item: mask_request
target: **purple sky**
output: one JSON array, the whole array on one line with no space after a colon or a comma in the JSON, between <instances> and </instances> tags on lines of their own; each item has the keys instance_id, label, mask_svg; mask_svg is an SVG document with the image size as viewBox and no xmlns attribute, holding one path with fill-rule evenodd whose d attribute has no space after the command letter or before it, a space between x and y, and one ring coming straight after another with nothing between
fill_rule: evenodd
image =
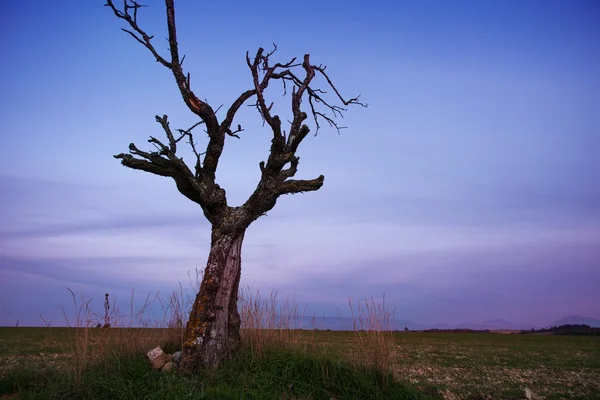
<instances>
[{"instance_id":1,"label":"purple sky","mask_svg":"<svg viewBox=\"0 0 600 400\"><path fill-rule=\"evenodd\" d=\"M429 323L455 323L499 318L542 325L572 313L600 319L600 5L595 1L406 1L233 2L177 1L179 43L196 93L215 107L228 104L251 84L244 53L277 43L281 61L310 52L313 63L323 63L346 96L360 94L370 107L349 109L341 136L327 128L301 145L298 178L326 177L324 188L316 192L281 198L274 210L250 226L243 248L242 285L292 298L310 314L337 316L336 306L346 314L348 297L383 296L396 308L396 318ZM188 272L204 266L209 244L209 227L199 207L179 194L171 180L124 168L111 155L126 151L130 141L145 149L147 136L163 134L153 115L168 114L173 127L186 128L197 122L182 102L172 77L145 49L119 29L123 26L99 0L74 2L14 1L4 7L1 18L3 154L0 160L0 324L40 325L39 312L54 325L64 324L59 306L71 304L67 287L90 299L100 311L104 292L110 292L127 311L132 287L142 301L148 291L164 293L188 282ZM237 121L245 127L241 140L228 139L217 176L232 205L239 205L252 192L259 178L258 162L267 158L270 137L251 108L243 109ZM160 51L166 52L164 3L151 0L138 17ZM273 90L270 97L284 109L289 103Z\"/></svg>"}]
</instances>

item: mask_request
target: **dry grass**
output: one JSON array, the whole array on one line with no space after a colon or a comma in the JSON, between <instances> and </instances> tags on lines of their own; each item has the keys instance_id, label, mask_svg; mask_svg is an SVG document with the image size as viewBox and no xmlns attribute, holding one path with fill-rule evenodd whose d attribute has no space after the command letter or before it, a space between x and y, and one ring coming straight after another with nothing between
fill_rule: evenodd
<instances>
[{"instance_id":1,"label":"dry grass","mask_svg":"<svg viewBox=\"0 0 600 400\"><path fill-rule=\"evenodd\" d=\"M393 372L393 366L395 363L395 338L391 323L394 318L395 310L389 310L385 304L385 294L381 301L370 298L365 298L359 302L358 307L355 309L350 298L348 300L349 307L354 321L353 326L353 344L351 347L352 361L356 364L369 366L384 372Z\"/></svg>"},{"instance_id":2,"label":"dry grass","mask_svg":"<svg viewBox=\"0 0 600 400\"><path fill-rule=\"evenodd\" d=\"M282 302L278 302L276 291L272 291L268 297L263 298L258 290L253 292L249 287L240 291L238 302L240 312L242 341L250 348L253 357L261 357L265 349L282 348L297 350L306 350L306 341L300 340L300 330L304 315L300 314L297 304L292 300L287 299Z\"/></svg>"},{"instance_id":3,"label":"dry grass","mask_svg":"<svg viewBox=\"0 0 600 400\"><path fill-rule=\"evenodd\" d=\"M259 291L252 292L248 287L240 292L239 301L242 340L251 350L254 357L260 358L266 349L280 348L315 354L326 354L346 357L355 365L371 367L383 372L393 374L395 359L395 339L391 323L394 317L394 311L387 308L384 297L380 300L365 297L355 308L349 298L348 304L354 321L354 329L351 343L340 352L335 343L323 343L316 338L318 330L314 328L314 317L311 326L303 326L305 317L293 300L278 301L277 292L273 291L266 297L262 297Z\"/></svg>"},{"instance_id":4,"label":"dry grass","mask_svg":"<svg viewBox=\"0 0 600 400\"><path fill-rule=\"evenodd\" d=\"M281 349L314 354L328 354L348 359L355 365L372 367L386 373L393 372L394 358L394 335L390 328L394 314L385 305L385 296L381 301L366 297L355 307L350 300L348 304L354 320L354 329L351 345L340 352L335 344L318 342L314 325L304 326L305 317L293 299L280 301L276 291L272 291L265 298L257 291L246 288L240 291L238 303L241 320L241 335L244 346L250 349L253 358L260 358L266 350ZM71 369L79 382L85 370L92 364L116 353L128 353L145 352L158 345L180 349L184 339L186 321L194 299L180 284L180 290L169 293L165 298L159 294L146 296L142 306L137 310L133 309L135 291L132 291L128 315L123 313L115 302L105 304L105 313L95 312L91 307L91 301L70 291L73 303L71 312L62 307L64 318L68 327L68 349L55 353L57 359L68 360L65 364ZM150 320L146 315L149 309L162 309L162 318ZM191 291L198 290L201 271L196 271L196 283L190 279ZM64 340L57 338L53 342L65 344Z\"/></svg>"},{"instance_id":5,"label":"dry grass","mask_svg":"<svg viewBox=\"0 0 600 400\"><path fill-rule=\"evenodd\" d=\"M371 367L429 392L448 390L464 397L474 393L492 393L494 399L507 399L522 395L524 387L529 387L549 400L563 398L584 399L600 395L600 338L491 334L469 334L394 332L390 328L395 313L386 306L385 299L366 298L356 304L348 303L354 322L354 332L320 331L301 324L306 320L293 300L280 301L275 290L265 297L247 288L240 293L239 306L242 325L242 340L254 359L260 359L272 349L283 349L313 355L325 355L333 359L345 359L353 364ZM145 352L158 345L170 351L180 348L183 338L185 322L191 303L184 290L166 295L146 296L143 306L136 312L131 304L128 315L120 313L118 305L114 303L103 313L95 313L90 306L91 302L72 293L73 304L70 312L62 309L69 328L4 328L10 335L0 335L0 369L26 361L69 369L79 384L88 366L122 352L138 353ZM147 315L150 309L162 309L162 317L150 321ZM111 328L97 327L108 322Z\"/></svg>"},{"instance_id":6,"label":"dry grass","mask_svg":"<svg viewBox=\"0 0 600 400\"><path fill-rule=\"evenodd\" d=\"M86 300L83 296L77 297L74 292L67 288L72 296L72 317L65 308L61 307L63 315L67 325L68 346L66 358L62 353L54 353L52 358L59 361L53 364L71 369L78 385L81 381L85 370L93 364L114 356L118 353L136 353L145 352L157 345L164 347L175 345L179 347L183 340L184 328L183 317L184 309L182 300L183 296L175 292L170 293L165 300L158 293L152 298L148 294L141 308L137 310L133 309L135 291L132 291L129 315L123 315L115 302L111 307L108 302L109 294L106 294L105 312L101 314L94 311L91 306L91 299ZM156 305L160 306L163 312L162 320L155 320L151 321L145 317L146 312ZM52 336L55 345L64 348L65 341Z\"/></svg>"}]
</instances>

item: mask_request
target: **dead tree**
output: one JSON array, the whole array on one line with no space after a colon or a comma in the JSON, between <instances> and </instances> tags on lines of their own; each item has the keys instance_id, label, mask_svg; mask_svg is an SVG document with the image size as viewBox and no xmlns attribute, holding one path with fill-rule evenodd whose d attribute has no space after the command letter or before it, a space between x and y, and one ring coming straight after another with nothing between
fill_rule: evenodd
<instances>
[{"instance_id":1,"label":"dead tree","mask_svg":"<svg viewBox=\"0 0 600 400\"><path fill-rule=\"evenodd\" d=\"M166 115L155 117L167 136L165 141L151 136L148 141L155 147L155 151L143 151L131 142L128 154L122 153L114 156L126 167L172 178L181 194L199 205L212 227L210 251L203 278L188 321L182 365L185 370L192 371L208 366L216 366L240 344L240 317L236 306L240 279L242 241L246 230L251 223L274 207L279 196L317 190L323 185L324 175L308 180L292 179L297 172L299 161L296 151L311 129L304 123L310 114L317 130L323 121L336 129L340 129L336 121L348 105L360 104L358 97L345 100L332 82L322 65L313 65L308 53L297 63L295 58L285 63L271 63L276 47L268 53L261 47L253 57L246 53L246 61L251 74L250 88L237 97L221 118L211 106L193 91L190 85L190 74L184 72L177 41L174 0L166 0L169 54L165 57L157 51L150 36L138 26L138 12L143 6L132 0L125 0L123 8L119 8L110 0L106 2L116 17L126 22L127 28L122 29L147 49L159 63L171 71L184 102L190 111L200 119L189 129L172 129ZM270 150L267 160L259 163L261 175L256 188L243 205L234 207L228 204L225 191L215 182L215 175L226 138L238 138L243 130L241 124L233 125L236 114L243 104L254 106L272 133ZM291 104L292 120L285 123L271 111L273 104L265 98L265 90L274 81L281 82L284 95L291 90ZM194 165L190 167L177 154L178 145L188 143L195 155ZM208 137L206 147L200 152L192 130L198 126L203 126ZM313 81L318 75L331 93L314 86ZM308 104L308 115L301 107L304 99Z\"/></svg>"}]
</instances>

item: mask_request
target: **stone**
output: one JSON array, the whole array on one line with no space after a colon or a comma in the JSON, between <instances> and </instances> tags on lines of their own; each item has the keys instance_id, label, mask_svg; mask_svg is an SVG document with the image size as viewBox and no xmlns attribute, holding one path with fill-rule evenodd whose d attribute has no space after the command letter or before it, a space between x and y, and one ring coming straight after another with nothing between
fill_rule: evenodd
<instances>
[{"instance_id":1,"label":"stone","mask_svg":"<svg viewBox=\"0 0 600 400\"><path fill-rule=\"evenodd\" d=\"M172 358L173 361L178 364L181 362L182 352L183 351L177 351L173 353Z\"/></svg>"},{"instance_id":2,"label":"stone","mask_svg":"<svg viewBox=\"0 0 600 400\"><path fill-rule=\"evenodd\" d=\"M150 360L153 368L158 369L162 368L165 365L166 361L166 356L162 349L160 347L156 347L148 352L147 356Z\"/></svg>"},{"instance_id":3,"label":"stone","mask_svg":"<svg viewBox=\"0 0 600 400\"><path fill-rule=\"evenodd\" d=\"M543 398L528 388L525 388L525 398L528 400L543 400Z\"/></svg>"},{"instance_id":4,"label":"stone","mask_svg":"<svg viewBox=\"0 0 600 400\"><path fill-rule=\"evenodd\" d=\"M173 372L176 366L176 363L171 361L172 362L169 362L165 363L161 370L162 372L167 373Z\"/></svg>"},{"instance_id":5,"label":"stone","mask_svg":"<svg viewBox=\"0 0 600 400\"><path fill-rule=\"evenodd\" d=\"M157 347L151 350L147 353L147 357L151 360L152 360L157 357L164 353L161 347Z\"/></svg>"},{"instance_id":6,"label":"stone","mask_svg":"<svg viewBox=\"0 0 600 400\"><path fill-rule=\"evenodd\" d=\"M165 354L162 354L152 360L151 361L152 367L156 369L160 369L161 368L165 365L166 361L166 357Z\"/></svg>"}]
</instances>

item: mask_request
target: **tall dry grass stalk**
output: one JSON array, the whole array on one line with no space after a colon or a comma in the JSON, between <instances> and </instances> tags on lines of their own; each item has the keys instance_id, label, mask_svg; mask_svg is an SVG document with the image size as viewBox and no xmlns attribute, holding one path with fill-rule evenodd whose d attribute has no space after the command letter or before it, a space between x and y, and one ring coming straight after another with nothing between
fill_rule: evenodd
<instances>
[{"instance_id":1,"label":"tall dry grass stalk","mask_svg":"<svg viewBox=\"0 0 600 400\"><path fill-rule=\"evenodd\" d=\"M352 347L352 361L356 364L365 365L374 368L383 372L393 372L392 366L395 364L395 344L394 331L392 325L395 313L395 308L391 310L385 305L385 294L381 300L376 300L372 297L359 301L357 310L353 305L352 301L349 297L348 302L353 320L353 336L354 344Z\"/></svg>"},{"instance_id":2,"label":"tall dry grass stalk","mask_svg":"<svg viewBox=\"0 0 600 400\"><path fill-rule=\"evenodd\" d=\"M107 312L103 315L93 312L91 305L92 299L86 301L82 294L79 300L73 291L68 288L73 301L73 317L69 319L69 313L61 306L62 312L68 327L69 342L71 359L70 366L74 375L76 384L80 384L85 370L89 366L94 363L116 355L116 354L145 352L157 345L180 349L184 330L182 298L175 292L169 294L164 301L158 292L153 299L148 293L141 308L134 310L134 291L132 291L129 316L122 315L114 299L112 307L104 307ZM163 312L162 319L147 319L146 314L155 304L159 304ZM105 321L111 321L109 326Z\"/></svg>"},{"instance_id":3,"label":"tall dry grass stalk","mask_svg":"<svg viewBox=\"0 0 600 400\"><path fill-rule=\"evenodd\" d=\"M180 283L180 290L169 293L166 297L158 293L153 297L148 293L142 306L136 311L134 307L135 293L132 289L129 315L121 314L115 298L104 314L92 312L91 299L86 301L81 295L79 301L74 292L68 288L73 300L74 317L70 318L66 310L62 307L63 315L68 325L73 368L76 378L76 382L80 382L84 371L91 363L112 356L117 352L124 353L144 352L157 346L181 349L184 340L186 324L193 299ZM262 297L258 290L252 291L248 288L240 290L238 303L241 320L241 328L242 344L250 349L252 356L259 358L266 349L283 348L298 351L305 351L310 347L315 348L315 341L302 334L304 317L300 312L294 300L279 301L277 291L271 291L268 297ZM158 308L162 311L162 318L151 313ZM196 270L196 280L202 275ZM191 279L190 286L195 289Z\"/></svg>"},{"instance_id":4,"label":"tall dry grass stalk","mask_svg":"<svg viewBox=\"0 0 600 400\"><path fill-rule=\"evenodd\" d=\"M191 303L185 301L184 291L180 283L180 289L179 293L175 290L168 294L165 302L161 297L157 297L159 303L163 312L163 319L159 322L159 326L162 327L167 328L170 333L168 341L172 343L178 343L182 344L185 340L185 336L187 320L189 316L189 311L191 308Z\"/></svg>"},{"instance_id":5,"label":"tall dry grass stalk","mask_svg":"<svg viewBox=\"0 0 600 400\"><path fill-rule=\"evenodd\" d=\"M69 320L66 310L61 305L61 310L69 328L70 328L74 328L74 332L69 329L69 341L71 348L72 363L71 365L75 378L76 384L80 384L85 369L90 361L90 335L89 328L92 321L93 314L90 305L91 299L86 302L81 297L81 303L77 304L77 299L74 293L71 289L67 288L71 295L73 300L73 304L75 311L75 320L73 326Z\"/></svg>"},{"instance_id":6,"label":"tall dry grass stalk","mask_svg":"<svg viewBox=\"0 0 600 400\"><path fill-rule=\"evenodd\" d=\"M128 315L121 314L115 298L111 306L105 306L105 313L99 314L93 312L90 299L86 301L81 295L79 301L74 292L69 289L73 302L74 316L70 319L66 310L61 307L68 326L72 360L71 366L76 382L80 383L85 370L92 363L113 356L117 353L144 353L158 345L170 351L181 350L184 339L187 320L202 274L197 269L195 285L190 276L191 295L180 283L179 291L173 291L165 297L158 293L154 296L147 295L142 306L136 311L134 307L135 292L132 290ZM327 344L317 345L314 316L311 326L305 326L305 319L294 299L279 301L277 291L273 290L267 297L263 297L258 290L252 291L249 287L240 290L238 304L240 314L242 345L249 349L253 357L260 358L266 350L283 349L317 354L320 350L327 351ZM395 344L392 326L395 310L388 310L384 296L381 301L370 297L359 301L357 307L348 299L354 323L352 342L344 351L354 364L372 367L384 372L391 372L395 361ZM162 311L162 316L154 314L157 309Z\"/></svg>"},{"instance_id":7,"label":"tall dry grass stalk","mask_svg":"<svg viewBox=\"0 0 600 400\"><path fill-rule=\"evenodd\" d=\"M238 304L241 321L241 334L243 344L249 347L253 356L260 357L266 348L284 348L296 350L301 350L303 346L306 347L306 342L301 341L301 329L303 329L303 315L299 312L298 307L294 300L287 299L280 303L277 298L278 292L273 290L268 297L263 298L258 290L253 292L248 288L240 290Z\"/></svg>"}]
</instances>

